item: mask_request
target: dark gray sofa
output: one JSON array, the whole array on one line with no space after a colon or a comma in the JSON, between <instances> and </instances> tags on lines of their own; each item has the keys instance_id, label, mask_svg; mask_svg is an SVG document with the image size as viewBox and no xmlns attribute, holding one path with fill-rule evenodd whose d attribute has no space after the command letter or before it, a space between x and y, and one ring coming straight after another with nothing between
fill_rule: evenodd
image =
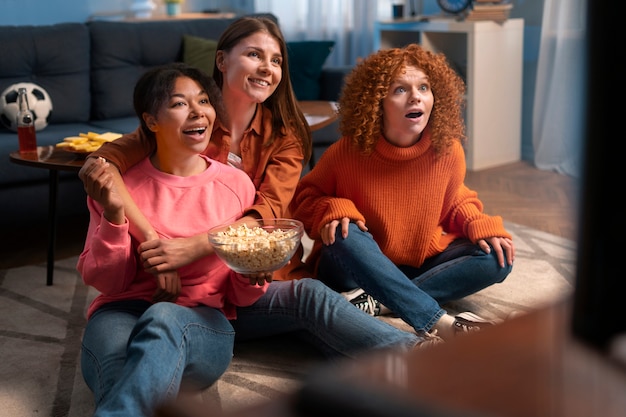
<instances>
[{"instance_id":1,"label":"dark gray sofa","mask_svg":"<svg viewBox=\"0 0 626 417\"><path fill-rule=\"evenodd\" d=\"M10 85L19 82L31 82L41 85L51 97L54 108L47 127L37 133L38 145L53 145L67 136L74 136L81 132L99 132L112 131L122 133L134 130L138 124L132 108L132 93L136 80L146 69L170 62L182 60L182 38L186 34L215 40L235 18L129 22L95 21L84 23L68 23L45 26L0 26L0 42L2 53L0 61L0 92ZM0 228L5 236L12 227L19 229L20 225L32 218L44 219L47 212L47 191L48 171L15 164L9 161L9 153L17 149L17 134L0 125L0 205L2 212ZM75 173L62 172L59 190L59 216L71 216L85 212L84 191ZM336 100L347 68L323 68L319 100ZM332 128L316 134L321 135L334 134Z\"/></svg>"}]
</instances>

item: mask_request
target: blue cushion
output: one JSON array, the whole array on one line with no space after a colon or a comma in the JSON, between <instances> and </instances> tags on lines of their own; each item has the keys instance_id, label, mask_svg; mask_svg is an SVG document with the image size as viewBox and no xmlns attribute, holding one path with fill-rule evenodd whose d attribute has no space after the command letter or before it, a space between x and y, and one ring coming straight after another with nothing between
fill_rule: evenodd
<instances>
[{"instance_id":1,"label":"blue cushion","mask_svg":"<svg viewBox=\"0 0 626 417\"><path fill-rule=\"evenodd\" d=\"M290 69L289 71L295 94L298 100L318 100L320 97L320 80L323 66L335 43L334 41L295 41L293 42L287 42L288 57Z\"/></svg>"}]
</instances>

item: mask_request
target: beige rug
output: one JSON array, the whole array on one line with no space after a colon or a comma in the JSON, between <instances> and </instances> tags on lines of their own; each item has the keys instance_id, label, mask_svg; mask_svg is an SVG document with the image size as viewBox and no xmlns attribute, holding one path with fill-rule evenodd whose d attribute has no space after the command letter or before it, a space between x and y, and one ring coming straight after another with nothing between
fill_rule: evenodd
<instances>
[{"instance_id":1,"label":"beige rug","mask_svg":"<svg viewBox=\"0 0 626 417\"><path fill-rule=\"evenodd\" d=\"M0 415L15 417L41 417L52 416L83 417L91 415L93 410L91 394L83 382L78 363L85 308L95 293L84 286L74 268L77 257L57 261L53 286L45 286L46 264L26 266L0 272ZM452 312L470 310L488 317L503 318L513 311L523 313L557 301L570 294L575 273L575 246L574 242L508 222L507 226L513 234L517 247L517 259L512 273L504 282L446 307ZM312 368L323 362L322 358L309 347L287 337L237 345L232 365L215 387L205 393L205 400L214 406L228 412L272 399L296 389L303 378ZM396 325L403 326L399 319L391 319Z\"/></svg>"}]
</instances>

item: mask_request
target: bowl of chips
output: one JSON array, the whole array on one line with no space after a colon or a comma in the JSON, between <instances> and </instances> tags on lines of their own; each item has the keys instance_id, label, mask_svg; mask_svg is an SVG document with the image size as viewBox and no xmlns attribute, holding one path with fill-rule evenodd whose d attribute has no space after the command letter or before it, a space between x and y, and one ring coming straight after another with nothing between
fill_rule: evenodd
<instances>
[{"instance_id":1,"label":"bowl of chips","mask_svg":"<svg viewBox=\"0 0 626 417\"><path fill-rule=\"evenodd\" d=\"M221 259L234 271L243 274L252 274L275 271L286 265L294 254L301 241L304 231L303 225L299 220L277 218L234 223L217 227L209 231L208 238L217 255Z\"/></svg>"}]
</instances>

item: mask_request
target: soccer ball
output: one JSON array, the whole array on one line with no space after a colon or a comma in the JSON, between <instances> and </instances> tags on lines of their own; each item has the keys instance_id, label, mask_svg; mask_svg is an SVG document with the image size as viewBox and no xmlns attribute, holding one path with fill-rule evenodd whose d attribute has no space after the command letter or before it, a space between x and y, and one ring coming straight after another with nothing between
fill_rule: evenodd
<instances>
[{"instance_id":1,"label":"soccer ball","mask_svg":"<svg viewBox=\"0 0 626 417\"><path fill-rule=\"evenodd\" d=\"M14 131L17 131L16 117L18 112L18 89L24 86L27 90L28 104L34 115L35 125L36 132L43 129L47 126L53 107L51 99L45 89L38 85L33 83L24 82L14 84L5 89L0 96L0 122L7 128Z\"/></svg>"}]
</instances>

